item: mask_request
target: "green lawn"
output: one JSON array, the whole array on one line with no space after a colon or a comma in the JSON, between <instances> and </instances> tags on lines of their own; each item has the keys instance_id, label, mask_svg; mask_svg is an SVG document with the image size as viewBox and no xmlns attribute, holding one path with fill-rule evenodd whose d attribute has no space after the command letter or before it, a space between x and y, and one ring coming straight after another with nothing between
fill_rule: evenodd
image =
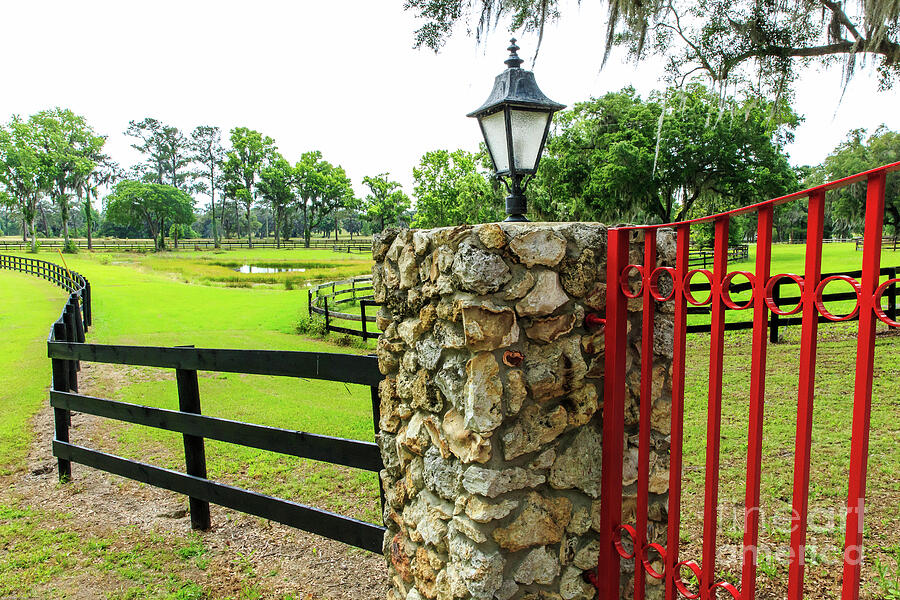
<instances>
[{"instance_id":1,"label":"green lawn","mask_svg":"<svg viewBox=\"0 0 900 600\"><path fill-rule=\"evenodd\" d=\"M50 381L49 361L46 357L46 338L52 323L59 315L66 297L63 291L33 276L0 269L0 329L3 333L3 341L0 345L0 473L8 473L20 464L27 450L31 434L28 420L40 407L45 398L44 390Z\"/></svg>"}]
</instances>

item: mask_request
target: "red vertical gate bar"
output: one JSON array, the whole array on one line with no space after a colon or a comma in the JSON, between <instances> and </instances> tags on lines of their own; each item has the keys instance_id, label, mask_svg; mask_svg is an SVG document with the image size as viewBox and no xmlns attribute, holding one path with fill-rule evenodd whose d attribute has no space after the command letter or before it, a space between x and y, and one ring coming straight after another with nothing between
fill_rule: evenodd
<instances>
[{"instance_id":1,"label":"red vertical gate bar","mask_svg":"<svg viewBox=\"0 0 900 600\"><path fill-rule=\"evenodd\" d=\"M789 562L788 600L802 600L804 593L804 568L806 543L812 424L818 321L818 313L815 306L816 290L820 281L825 197L825 191L815 191L809 198L804 283L801 297L802 309L801 342L799 361L799 376L794 475L793 504Z\"/></svg>"},{"instance_id":2,"label":"red vertical gate bar","mask_svg":"<svg viewBox=\"0 0 900 600\"><path fill-rule=\"evenodd\" d=\"M605 369L601 485L600 552L598 560L598 574L595 584L598 588L600 598L614 599L619 597L620 561L614 543L621 521L623 457L626 335L626 299L620 288L619 281L620 275L628 263L630 230L608 229L607 264L607 294L605 344Z\"/></svg>"},{"instance_id":3,"label":"red vertical gate bar","mask_svg":"<svg viewBox=\"0 0 900 600\"><path fill-rule=\"evenodd\" d=\"M687 302L684 292L684 281L689 268L690 224L681 224L677 226L676 261L674 283L674 334L672 376L672 394L670 448L670 464L667 539L665 578L665 600L675 600L678 594L674 584L679 555L682 470L683 431L687 311Z\"/></svg>"},{"instance_id":4,"label":"red vertical gate bar","mask_svg":"<svg viewBox=\"0 0 900 600\"><path fill-rule=\"evenodd\" d=\"M867 191L862 270L860 287L858 335L851 445L850 470L846 522L842 594L842 600L857 600L859 596L860 572L862 560L864 507L873 375L875 336L874 293L879 284L881 251L885 196L886 172L882 171L869 176L867 183Z\"/></svg>"},{"instance_id":5,"label":"red vertical gate bar","mask_svg":"<svg viewBox=\"0 0 900 600\"><path fill-rule=\"evenodd\" d=\"M755 600L758 551L759 511L761 479L762 437L764 410L768 329L768 311L765 301L766 287L770 274L773 219L773 205L769 204L760 208L758 215L758 224L754 292L754 311L752 335L752 358L750 384L750 405L748 425L748 453L746 478L742 576L741 581L742 600Z\"/></svg>"},{"instance_id":6,"label":"red vertical gate bar","mask_svg":"<svg viewBox=\"0 0 900 600\"><path fill-rule=\"evenodd\" d=\"M723 373L725 309L721 297L721 284L726 275L728 251L729 217L725 216L715 220L714 258L713 263L713 279L711 283L711 318L708 411L706 441L704 521L700 591L702 600L712 599L716 596L711 587L715 585L716 545L717 530L721 408Z\"/></svg>"},{"instance_id":7,"label":"red vertical gate bar","mask_svg":"<svg viewBox=\"0 0 900 600\"><path fill-rule=\"evenodd\" d=\"M649 492L649 461L651 404L652 404L654 313L655 300L650 292L650 277L656 266L656 229L644 230L644 267L642 291L642 348L639 420L638 474L636 508L636 538L634 542L635 564L634 587L634 600L645 600L645 574L643 566L647 544L648 498Z\"/></svg>"}]
</instances>

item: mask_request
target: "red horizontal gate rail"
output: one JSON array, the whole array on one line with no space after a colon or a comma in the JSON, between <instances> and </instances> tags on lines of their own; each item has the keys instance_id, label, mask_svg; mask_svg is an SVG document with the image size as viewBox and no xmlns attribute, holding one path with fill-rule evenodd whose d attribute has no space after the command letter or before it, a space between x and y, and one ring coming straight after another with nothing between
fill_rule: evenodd
<instances>
[{"instance_id":1,"label":"red horizontal gate rail","mask_svg":"<svg viewBox=\"0 0 900 600\"><path fill-rule=\"evenodd\" d=\"M714 600L722 594L735 600L755 600L760 496L767 339L770 312L780 315L802 314L791 532L788 577L788 600L803 599L818 317L837 322L859 315L846 526L843 561L842 600L858 600L859 594L876 322L900 327L881 307L881 297L890 286L900 286L900 277L879 284L886 174L900 169L898 162L776 199L724 213L674 224L611 228L608 233L606 350L600 529L601 543L597 574L591 577L601 600L612 600L620 596L620 559L635 560L634 600L645 599L645 573L665 582L665 599ZM751 369L742 567L740 581L728 582L717 577L715 564L725 318L725 310L753 310ZM689 305L711 305L707 440L702 553L698 558L679 557L687 315ZM647 527L654 312L657 302L674 302L674 328L668 525L666 547L647 541ZM825 192L862 182L866 185L866 208L861 280L843 276L821 277ZM626 307L629 298L641 298L643 307L637 495L634 525L622 522L622 488L627 330ZM778 205L808 199L805 274L770 274L774 207ZM757 244L755 272L728 271L728 230L732 216L757 213ZM689 268L690 227L706 220L715 224L713 270ZM821 298L826 285L837 278L854 286L858 304L850 315L832 315ZM655 231L663 227L674 228L676 236L676 266L657 266ZM783 278L796 283L802 292L797 307L780 307L773 298L773 287ZM644 264L629 264L629 242L634 231L644 233ZM732 280L739 275L751 282L752 298L737 303L729 293ZM691 282L699 276L710 283L709 297L699 300L692 294ZM687 568L699 583L699 590L691 590L681 576ZM663 274L672 279L671 292L664 296L658 281ZM652 555L658 555L664 567L660 573L652 567ZM622 542L623 533L632 539L632 549L629 553ZM638 274L641 283L637 292L630 287Z\"/></svg>"}]
</instances>

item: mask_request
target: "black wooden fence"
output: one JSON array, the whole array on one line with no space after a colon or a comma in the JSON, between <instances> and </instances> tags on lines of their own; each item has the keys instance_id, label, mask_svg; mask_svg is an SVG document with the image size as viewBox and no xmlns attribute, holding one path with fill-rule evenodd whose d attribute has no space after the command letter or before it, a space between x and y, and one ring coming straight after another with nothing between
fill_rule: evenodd
<instances>
[{"instance_id":1,"label":"black wooden fence","mask_svg":"<svg viewBox=\"0 0 900 600\"><path fill-rule=\"evenodd\" d=\"M92 240L92 249L100 251L151 251L155 249L154 241L150 239L101 239ZM335 247L337 252L371 252L371 239L340 240L316 238L310 240L310 248L326 249ZM210 239L179 239L179 248L186 250L197 249L205 251L215 249L215 242ZM16 250L23 251L30 248L31 243L18 240L0 240L0 250L5 251ZM249 247L247 239L221 239L220 248L225 250L244 249ZM43 248L55 249L64 247L64 240L52 239L38 239L39 245ZM272 238L253 239L252 248L277 248ZM304 240L289 240L280 242L281 249L300 249L305 247ZM86 249L88 245L86 239L73 239L72 242L79 248Z\"/></svg>"},{"instance_id":2,"label":"black wooden fence","mask_svg":"<svg viewBox=\"0 0 900 600\"><path fill-rule=\"evenodd\" d=\"M253 424L202 415L197 371L225 372L316 379L370 386L376 434L379 415L377 385L381 378L375 357L369 356L307 352L106 345L72 342L57 336L48 343L48 353L53 362L53 386L49 399L55 412L54 456L58 457L60 478L65 481L71 478L71 461L189 496L192 528L207 529L210 525L209 503L215 504L295 527L377 553L382 551L385 527L312 507L207 479L204 438L376 472L384 467L376 443L334 437ZM183 434L186 474L102 452L69 442L69 411L74 411ZM148 366L175 369L180 410L169 410L77 394L77 381L63 375L72 372L79 361Z\"/></svg>"},{"instance_id":3,"label":"black wooden fence","mask_svg":"<svg viewBox=\"0 0 900 600\"><path fill-rule=\"evenodd\" d=\"M48 340L48 352L52 365L52 386L49 399L54 411L53 455L58 459L59 480L66 482L72 479L71 463L77 463L189 496L192 528L207 529L210 525L209 503L213 503L292 526L381 554L385 527L308 506L206 479L205 438L379 473L384 466L376 443L257 425L202 415L197 371L226 372L317 379L369 386L376 434L380 419L377 386L381 379L375 356L286 351L213 349L86 344L85 333L91 322L91 297L88 279L53 263L30 258L0 255L0 267L41 276L71 292L59 319L53 324ZM134 461L70 442L71 413L75 411L183 434L186 473ZM77 393L80 361L170 368L175 370L179 402L177 411L120 402Z\"/></svg>"},{"instance_id":4,"label":"black wooden fence","mask_svg":"<svg viewBox=\"0 0 900 600\"><path fill-rule=\"evenodd\" d=\"M711 249L696 249L689 251L689 266L692 268L707 268L713 265L714 251ZM749 246L744 244L728 246L728 262L730 263L743 261L749 259Z\"/></svg>"},{"instance_id":5,"label":"black wooden fence","mask_svg":"<svg viewBox=\"0 0 900 600\"><path fill-rule=\"evenodd\" d=\"M886 250L895 251L900 250L900 237L884 237L881 246L882 251L888 251ZM863 239L855 239L855 250L860 251L863 247Z\"/></svg>"},{"instance_id":6,"label":"black wooden fence","mask_svg":"<svg viewBox=\"0 0 900 600\"><path fill-rule=\"evenodd\" d=\"M373 298L372 275L365 275L344 280L324 283L308 291L308 315L318 314L324 316L326 331L362 337L365 340L378 337L379 333L374 327L368 325L376 321L373 308L378 305ZM360 309L360 314L336 311L335 308L342 304L351 303L359 301ZM360 322L362 326L359 330L332 324L334 319Z\"/></svg>"}]
</instances>

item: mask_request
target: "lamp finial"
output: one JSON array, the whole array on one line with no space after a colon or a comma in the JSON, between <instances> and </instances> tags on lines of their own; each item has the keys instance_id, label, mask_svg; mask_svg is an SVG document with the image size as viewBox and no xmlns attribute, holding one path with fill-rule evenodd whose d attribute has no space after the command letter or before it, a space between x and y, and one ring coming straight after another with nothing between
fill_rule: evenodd
<instances>
[{"instance_id":1,"label":"lamp finial","mask_svg":"<svg viewBox=\"0 0 900 600\"><path fill-rule=\"evenodd\" d=\"M524 62L517 54L519 47L516 43L516 38L510 38L510 46L506 49L510 51L510 55L504 63L510 68L520 68L520 65Z\"/></svg>"}]
</instances>

